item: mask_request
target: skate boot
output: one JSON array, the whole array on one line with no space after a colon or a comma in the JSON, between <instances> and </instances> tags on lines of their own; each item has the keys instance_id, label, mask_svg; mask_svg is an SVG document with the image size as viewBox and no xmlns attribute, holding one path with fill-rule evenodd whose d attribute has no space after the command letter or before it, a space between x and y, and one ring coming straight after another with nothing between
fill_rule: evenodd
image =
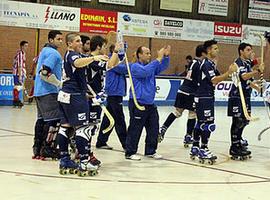
<instances>
[{"instance_id":1,"label":"skate boot","mask_svg":"<svg viewBox=\"0 0 270 200\"><path fill-rule=\"evenodd\" d=\"M248 149L248 145L249 145L247 140L242 138L240 141L242 147L246 149L247 150Z\"/></svg>"},{"instance_id":2,"label":"skate boot","mask_svg":"<svg viewBox=\"0 0 270 200\"><path fill-rule=\"evenodd\" d=\"M98 174L98 166L96 166L92 164L91 164L90 160L81 160L79 164L79 168L78 175L79 176L83 177L88 175L90 176L94 176Z\"/></svg>"},{"instance_id":3,"label":"skate boot","mask_svg":"<svg viewBox=\"0 0 270 200\"><path fill-rule=\"evenodd\" d=\"M46 158L50 158L54 160L57 160L60 156L59 149L55 149L50 146L46 146L48 145L44 146L41 150L41 158L39 159L45 160Z\"/></svg>"},{"instance_id":4,"label":"skate boot","mask_svg":"<svg viewBox=\"0 0 270 200\"><path fill-rule=\"evenodd\" d=\"M193 143L193 139L192 136L187 134L188 135L185 135L183 143L184 143L184 147L186 148L190 147L188 146Z\"/></svg>"},{"instance_id":5,"label":"skate boot","mask_svg":"<svg viewBox=\"0 0 270 200\"><path fill-rule=\"evenodd\" d=\"M212 165L216 162L217 156L216 156L207 148L203 149L200 149L198 156L199 160L200 163L203 164L205 163L206 160L208 164Z\"/></svg>"},{"instance_id":6,"label":"skate boot","mask_svg":"<svg viewBox=\"0 0 270 200\"><path fill-rule=\"evenodd\" d=\"M89 158L90 163L95 166L98 166L99 169L101 166L101 161L97 159L93 153L94 152L91 152Z\"/></svg>"},{"instance_id":7,"label":"skate boot","mask_svg":"<svg viewBox=\"0 0 270 200\"><path fill-rule=\"evenodd\" d=\"M65 175L69 173L70 174L77 174L78 172L78 167L79 167L77 163L72 160L71 160L69 156L65 156L67 157L64 157L60 159L59 172L61 175Z\"/></svg>"},{"instance_id":8,"label":"skate boot","mask_svg":"<svg viewBox=\"0 0 270 200\"><path fill-rule=\"evenodd\" d=\"M32 159L40 159L40 147L36 146L33 146L33 154Z\"/></svg>"},{"instance_id":9,"label":"skate boot","mask_svg":"<svg viewBox=\"0 0 270 200\"><path fill-rule=\"evenodd\" d=\"M195 160L195 159L198 155L200 150L199 147L195 146L192 146L190 152L190 156L191 160Z\"/></svg>"},{"instance_id":10,"label":"skate boot","mask_svg":"<svg viewBox=\"0 0 270 200\"><path fill-rule=\"evenodd\" d=\"M161 143L163 141L165 134L167 130L168 129L164 126L163 126L159 128L161 129L160 130L158 134L158 143Z\"/></svg>"},{"instance_id":11,"label":"skate boot","mask_svg":"<svg viewBox=\"0 0 270 200\"><path fill-rule=\"evenodd\" d=\"M231 159L234 160L242 160L240 161L246 160L251 158L251 151L248 151L246 147L243 147L240 145L236 146L231 146L230 149L229 154L231 155Z\"/></svg>"}]
</instances>

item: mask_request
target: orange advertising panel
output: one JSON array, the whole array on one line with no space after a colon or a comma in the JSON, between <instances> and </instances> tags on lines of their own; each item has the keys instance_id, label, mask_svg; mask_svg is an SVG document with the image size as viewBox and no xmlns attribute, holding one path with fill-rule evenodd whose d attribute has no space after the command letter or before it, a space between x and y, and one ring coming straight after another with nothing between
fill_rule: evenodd
<instances>
[{"instance_id":1,"label":"orange advertising panel","mask_svg":"<svg viewBox=\"0 0 270 200\"><path fill-rule=\"evenodd\" d=\"M80 32L88 32L92 33L105 34L109 32L110 31L116 31L117 29L117 12L107 11L100 10L88 9L81 8L80 23Z\"/></svg>"}]
</instances>

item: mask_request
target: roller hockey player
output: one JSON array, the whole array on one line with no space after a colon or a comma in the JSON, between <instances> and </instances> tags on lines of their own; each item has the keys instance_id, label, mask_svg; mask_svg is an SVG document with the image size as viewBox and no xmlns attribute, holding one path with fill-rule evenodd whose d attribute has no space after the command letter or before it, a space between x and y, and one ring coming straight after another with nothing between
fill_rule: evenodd
<instances>
[{"instance_id":1,"label":"roller hockey player","mask_svg":"<svg viewBox=\"0 0 270 200\"><path fill-rule=\"evenodd\" d=\"M244 128L248 125L249 121L245 118L238 87L237 88L237 84L233 84L231 90L229 94L228 109L228 116L232 116L232 123L230 131L231 137L231 146L229 152L233 160L237 159L244 160L251 157L251 152L247 148L248 142L242 138ZM241 83L247 109L249 114L251 113L251 104L250 99L251 93L253 88L260 92L260 87L253 82L254 81L253 77L256 75L261 73L264 69L264 65L256 65L252 67L252 63L250 61L252 53L252 46L247 43L241 43L238 48L239 58L234 62L238 67L238 73L239 79Z\"/></svg>"},{"instance_id":2,"label":"roller hockey player","mask_svg":"<svg viewBox=\"0 0 270 200\"><path fill-rule=\"evenodd\" d=\"M159 136L158 139L160 143L164 138L164 136L167 130L174 121L177 118L181 117L184 110L188 110L189 111L187 124L187 130L186 134L184 138L184 146L187 147L193 142L193 132L196 121L195 105L194 100L194 95L198 87L198 83L200 75L200 66L202 61L206 55L206 50L205 50L203 45L199 45L196 49L196 57L190 64L188 68L187 75L185 78L184 82L180 86L176 97L175 104L175 111L171 113L170 114L167 118L163 125L160 128Z\"/></svg>"},{"instance_id":3,"label":"roller hockey player","mask_svg":"<svg viewBox=\"0 0 270 200\"><path fill-rule=\"evenodd\" d=\"M198 156L200 163L204 163L206 159L209 164L213 164L217 158L208 148L208 143L211 133L215 131L216 127L214 120L214 95L215 85L222 81L226 80L233 72L237 71L237 67L235 65L231 65L226 73L221 75L218 71L216 65L214 61L217 56L219 51L217 43L215 40L208 40L210 41L205 41L204 46L207 52L207 57L203 61L201 65L200 85L195 95L196 110L197 118L197 122L194 131L194 138L193 145L191 149L190 154L191 160ZM199 146L200 142L201 138L201 146Z\"/></svg>"}]
</instances>

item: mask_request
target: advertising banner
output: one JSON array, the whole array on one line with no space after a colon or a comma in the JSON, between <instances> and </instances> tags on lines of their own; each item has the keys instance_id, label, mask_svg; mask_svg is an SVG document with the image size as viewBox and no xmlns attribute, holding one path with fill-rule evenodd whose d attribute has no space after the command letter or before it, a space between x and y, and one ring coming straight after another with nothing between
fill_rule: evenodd
<instances>
[{"instance_id":1,"label":"advertising banner","mask_svg":"<svg viewBox=\"0 0 270 200\"><path fill-rule=\"evenodd\" d=\"M203 14L214 15L223 16L227 16L228 8L228 0L199 0L198 13Z\"/></svg>"},{"instance_id":2,"label":"advertising banner","mask_svg":"<svg viewBox=\"0 0 270 200\"><path fill-rule=\"evenodd\" d=\"M242 26L239 24L229 23L219 22L215 22L214 29L214 36L216 40L222 43L234 44L238 44L241 42L242 30Z\"/></svg>"},{"instance_id":3,"label":"advertising banner","mask_svg":"<svg viewBox=\"0 0 270 200\"><path fill-rule=\"evenodd\" d=\"M41 4L26 3L13 1L12 1L0 1L0 25L9 26L24 27L29 28L52 29L67 31L74 31L79 32L80 16L80 9L76 8Z\"/></svg>"},{"instance_id":4,"label":"advertising banner","mask_svg":"<svg viewBox=\"0 0 270 200\"><path fill-rule=\"evenodd\" d=\"M118 20L117 29L122 31L123 35L135 36L144 37L151 37L152 35L150 26L152 26L152 18L148 15L143 15L127 13L118 12Z\"/></svg>"},{"instance_id":5,"label":"advertising banner","mask_svg":"<svg viewBox=\"0 0 270 200\"><path fill-rule=\"evenodd\" d=\"M268 0L250 0L249 3L248 18L257 19L266 20L270 20L270 1Z\"/></svg>"},{"instance_id":6,"label":"advertising banner","mask_svg":"<svg viewBox=\"0 0 270 200\"><path fill-rule=\"evenodd\" d=\"M242 25L242 42L250 43L251 45L256 46L260 46L260 39L259 37L254 34L257 34L264 35L265 31L270 31L270 27L255 26L249 25Z\"/></svg>"},{"instance_id":7,"label":"advertising banner","mask_svg":"<svg viewBox=\"0 0 270 200\"><path fill-rule=\"evenodd\" d=\"M13 100L13 88L14 84L13 79L13 75L11 74L0 74L0 101L5 100Z\"/></svg>"},{"instance_id":8,"label":"advertising banner","mask_svg":"<svg viewBox=\"0 0 270 200\"><path fill-rule=\"evenodd\" d=\"M169 10L177 11L188 12L192 12L192 4L193 0L161 0L160 3L160 9Z\"/></svg>"},{"instance_id":9,"label":"advertising banner","mask_svg":"<svg viewBox=\"0 0 270 200\"><path fill-rule=\"evenodd\" d=\"M82 8L81 10L80 23L80 32L87 32L92 33L105 34L109 32L110 31L116 31L117 29L117 12L105 11L101 10L87 9Z\"/></svg>"},{"instance_id":10,"label":"advertising banner","mask_svg":"<svg viewBox=\"0 0 270 200\"><path fill-rule=\"evenodd\" d=\"M116 4L120 5L131 6L135 6L135 0L99 0L100 3Z\"/></svg>"}]
</instances>

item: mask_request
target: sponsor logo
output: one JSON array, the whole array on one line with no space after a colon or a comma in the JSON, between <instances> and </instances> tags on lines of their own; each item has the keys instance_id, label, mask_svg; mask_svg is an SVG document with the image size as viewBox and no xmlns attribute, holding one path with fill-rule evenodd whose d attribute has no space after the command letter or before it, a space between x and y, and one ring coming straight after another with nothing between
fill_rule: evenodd
<instances>
[{"instance_id":1,"label":"sponsor logo","mask_svg":"<svg viewBox=\"0 0 270 200\"><path fill-rule=\"evenodd\" d=\"M162 25L162 21L158 19L155 19L153 22L154 25L157 26L161 26Z\"/></svg>"},{"instance_id":2,"label":"sponsor logo","mask_svg":"<svg viewBox=\"0 0 270 200\"><path fill-rule=\"evenodd\" d=\"M34 14L31 14L27 12L21 11L3 11L3 15L8 17L21 18L38 18L38 16Z\"/></svg>"},{"instance_id":3,"label":"sponsor logo","mask_svg":"<svg viewBox=\"0 0 270 200\"><path fill-rule=\"evenodd\" d=\"M76 14L66 10L60 9L59 10L55 9L52 10L51 6L48 6L45 12L45 19L44 23L45 23L50 19L55 20L72 21L76 18Z\"/></svg>"},{"instance_id":4,"label":"sponsor logo","mask_svg":"<svg viewBox=\"0 0 270 200\"><path fill-rule=\"evenodd\" d=\"M220 23L215 23L214 34L217 35L228 36L241 37L242 31L242 26L240 24L236 24Z\"/></svg>"},{"instance_id":5,"label":"sponsor logo","mask_svg":"<svg viewBox=\"0 0 270 200\"><path fill-rule=\"evenodd\" d=\"M86 120L86 113L79 113L78 116L78 120L81 121Z\"/></svg>"},{"instance_id":6,"label":"sponsor logo","mask_svg":"<svg viewBox=\"0 0 270 200\"><path fill-rule=\"evenodd\" d=\"M130 16L126 14L126 15L123 16L123 20L127 22L130 22L131 21L131 17Z\"/></svg>"},{"instance_id":7,"label":"sponsor logo","mask_svg":"<svg viewBox=\"0 0 270 200\"><path fill-rule=\"evenodd\" d=\"M204 116L207 117L211 117L211 110L204 110Z\"/></svg>"},{"instance_id":8,"label":"sponsor logo","mask_svg":"<svg viewBox=\"0 0 270 200\"><path fill-rule=\"evenodd\" d=\"M240 107L237 106L233 107L233 111L234 113L238 113L239 112L239 108Z\"/></svg>"},{"instance_id":9,"label":"sponsor logo","mask_svg":"<svg viewBox=\"0 0 270 200\"><path fill-rule=\"evenodd\" d=\"M183 27L183 21L173 20L166 20L165 18L164 22L164 26L179 27Z\"/></svg>"},{"instance_id":10,"label":"sponsor logo","mask_svg":"<svg viewBox=\"0 0 270 200\"><path fill-rule=\"evenodd\" d=\"M90 119L97 119L97 112L90 112Z\"/></svg>"}]
</instances>

